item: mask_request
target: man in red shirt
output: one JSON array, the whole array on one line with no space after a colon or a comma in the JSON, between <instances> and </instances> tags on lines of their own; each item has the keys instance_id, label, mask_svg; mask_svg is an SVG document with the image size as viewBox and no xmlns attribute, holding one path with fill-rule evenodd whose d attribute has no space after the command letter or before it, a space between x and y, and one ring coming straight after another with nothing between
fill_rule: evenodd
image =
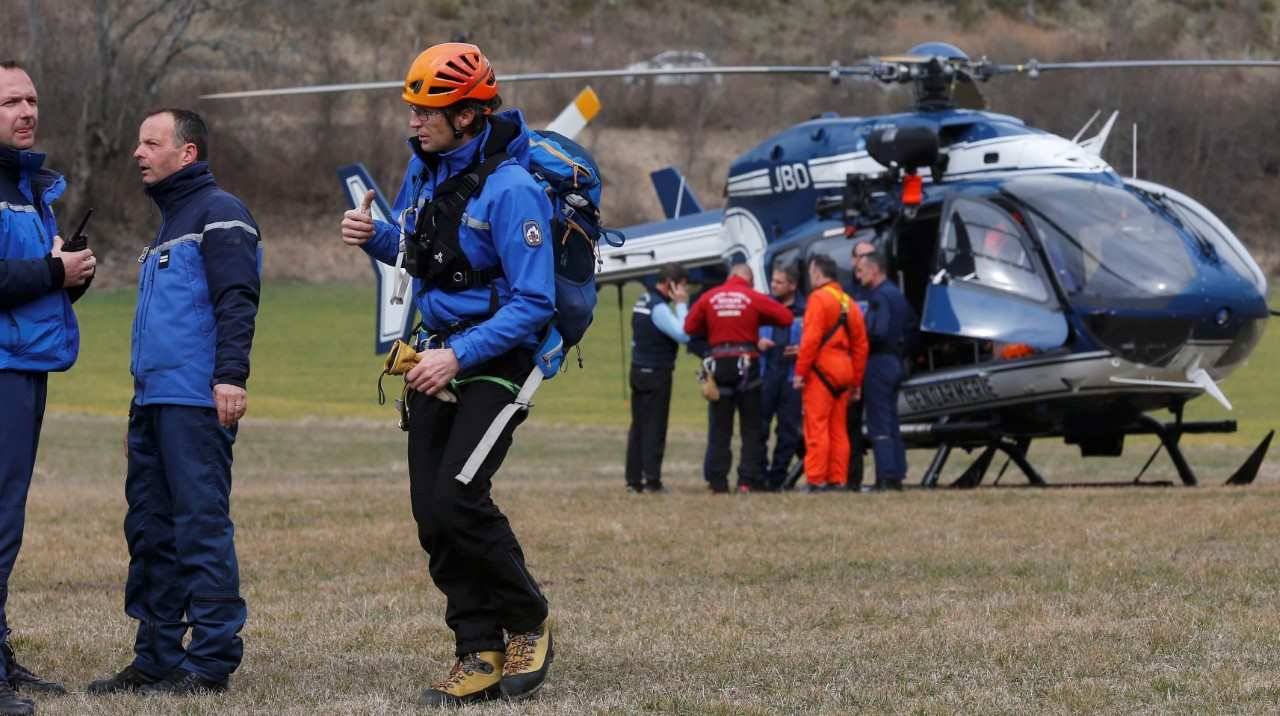
<instances>
[{"instance_id":1,"label":"man in red shirt","mask_svg":"<svg viewBox=\"0 0 1280 716\"><path fill-rule=\"evenodd\" d=\"M761 382L757 342L760 325L789 326L793 320L792 312L780 303L752 288L753 272L747 264L735 264L724 284L708 291L693 305L684 323L685 334L706 338L710 347L706 359L709 371L719 390L719 399L709 402L709 430L704 475L714 493L728 492L727 478L732 460L730 447L735 409L739 416L742 439L737 488L739 492L748 492L761 486L765 447L761 421Z\"/></svg>"}]
</instances>

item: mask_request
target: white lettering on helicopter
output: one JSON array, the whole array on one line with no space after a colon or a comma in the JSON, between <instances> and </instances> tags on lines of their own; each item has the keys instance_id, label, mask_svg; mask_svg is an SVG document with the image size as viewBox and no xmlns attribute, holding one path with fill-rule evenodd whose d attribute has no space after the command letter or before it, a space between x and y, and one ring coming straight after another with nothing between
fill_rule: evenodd
<instances>
[{"instance_id":1,"label":"white lettering on helicopter","mask_svg":"<svg viewBox=\"0 0 1280 716\"><path fill-rule=\"evenodd\" d=\"M774 193L788 192L808 188L811 184L811 179L807 166L802 163L778 165L774 170L774 183L772 189Z\"/></svg>"},{"instance_id":2,"label":"white lettering on helicopter","mask_svg":"<svg viewBox=\"0 0 1280 716\"><path fill-rule=\"evenodd\" d=\"M954 380L931 383L905 389L902 395L911 411L922 411L980 402L997 397L986 376L965 376Z\"/></svg>"}]
</instances>

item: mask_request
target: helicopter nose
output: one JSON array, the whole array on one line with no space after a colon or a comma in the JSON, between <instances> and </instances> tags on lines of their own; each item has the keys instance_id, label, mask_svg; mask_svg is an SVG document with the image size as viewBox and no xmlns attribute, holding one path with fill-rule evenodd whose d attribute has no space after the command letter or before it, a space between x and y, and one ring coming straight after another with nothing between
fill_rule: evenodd
<instances>
[{"instance_id":1,"label":"helicopter nose","mask_svg":"<svg viewBox=\"0 0 1280 716\"><path fill-rule=\"evenodd\" d=\"M1261 312L1246 306L1233 305L1223 302L1216 306L1207 306L1202 317L1196 323L1188 343L1202 348L1206 358L1213 358L1203 364L1215 378L1222 377L1243 363L1261 339L1268 317L1265 309Z\"/></svg>"},{"instance_id":2,"label":"helicopter nose","mask_svg":"<svg viewBox=\"0 0 1280 716\"><path fill-rule=\"evenodd\" d=\"M1225 375L1242 363L1258 343L1266 324L1268 313L1262 296L1253 290L1226 292L1212 290L1202 286L1157 305L1121 303L1094 310L1086 316L1085 323L1098 341L1124 359L1140 365L1163 367L1171 367L1195 360L1216 379Z\"/></svg>"}]
</instances>

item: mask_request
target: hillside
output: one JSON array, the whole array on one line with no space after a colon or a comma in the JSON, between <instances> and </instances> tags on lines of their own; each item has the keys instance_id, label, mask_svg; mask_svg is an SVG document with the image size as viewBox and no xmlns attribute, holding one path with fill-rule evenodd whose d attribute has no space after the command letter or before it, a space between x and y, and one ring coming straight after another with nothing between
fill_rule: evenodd
<instances>
[{"instance_id":1,"label":"hillside","mask_svg":"<svg viewBox=\"0 0 1280 716\"><path fill-rule=\"evenodd\" d=\"M100 243L113 249L106 267L126 266L156 223L128 158L142 107L192 104L206 113L213 127L213 166L224 184L246 197L278 254L292 258L268 263L273 276L317 280L363 276L362 267L331 240L342 205L333 170L343 164L362 160L391 194L405 162L405 116L395 91L200 103L193 97L207 91L398 78L420 47L461 33L483 46L502 72L623 66L666 49L699 49L721 64L825 64L904 50L923 40L942 40L1000 61L1170 57L1280 57L1280 12L1272 0L1139 2L1117 5L1091 0L884 2L879 0L713 1L692 5L671 0L605 1L570 0L550 8L528 0L487 3L386 0L353 6L339 1L252 3L241 0L176 0L158 5L120 0L96 5L5 0L21 18L11 50L32 68L42 93L42 145L73 182L64 213L92 203L100 209ZM1137 125L1140 175L1186 190L1224 217L1269 267L1280 206L1269 200L1280 188L1280 147L1273 142L1280 70L1194 72L1163 70L1002 78L983 88L993 109L1022 117L1034 125L1071 137L1095 110L1121 110L1121 119L1104 156L1117 167L1129 168L1132 126ZM851 81L832 86L826 79L736 78L692 88L637 86L612 79L595 82L606 109L584 136L606 174L605 218L619 226L658 216L646 173L669 163L682 167L705 202L718 204L728 164L736 154L797 121L825 111L861 116L901 109L910 93ZM578 90L578 82L512 85L502 91L508 105L523 108L534 125L548 120ZM84 43L31 43L31 37L80 35Z\"/></svg>"}]
</instances>

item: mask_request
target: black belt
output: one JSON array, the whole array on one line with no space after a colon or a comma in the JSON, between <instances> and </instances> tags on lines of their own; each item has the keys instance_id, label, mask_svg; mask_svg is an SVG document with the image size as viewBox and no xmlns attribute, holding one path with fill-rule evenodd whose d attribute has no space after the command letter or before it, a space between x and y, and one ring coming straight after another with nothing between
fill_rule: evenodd
<instances>
[{"instance_id":1,"label":"black belt","mask_svg":"<svg viewBox=\"0 0 1280 716\"><path fill-rule=\"evenodd\" d=\"M416 343L416 350L422 350L428 348L442 348L446 346L447 339L480 325L483 321L464 320L454 323L443 329L436 329L428 328L420 322L414 331L421 336Z\"/></svg>"},{"instance_id":2,"label":"black belt","mask_svg":"<svg viewBox=\"0 0 1280 716\"><path fill-rule=\"evenodd\" d=\"M710 348L710 355L715 358L730 357L734 357L745 355L752 357L757 357L759 353L757 346L751 343L724 343L715 345Z\"/></svg>"}]
</instances>

